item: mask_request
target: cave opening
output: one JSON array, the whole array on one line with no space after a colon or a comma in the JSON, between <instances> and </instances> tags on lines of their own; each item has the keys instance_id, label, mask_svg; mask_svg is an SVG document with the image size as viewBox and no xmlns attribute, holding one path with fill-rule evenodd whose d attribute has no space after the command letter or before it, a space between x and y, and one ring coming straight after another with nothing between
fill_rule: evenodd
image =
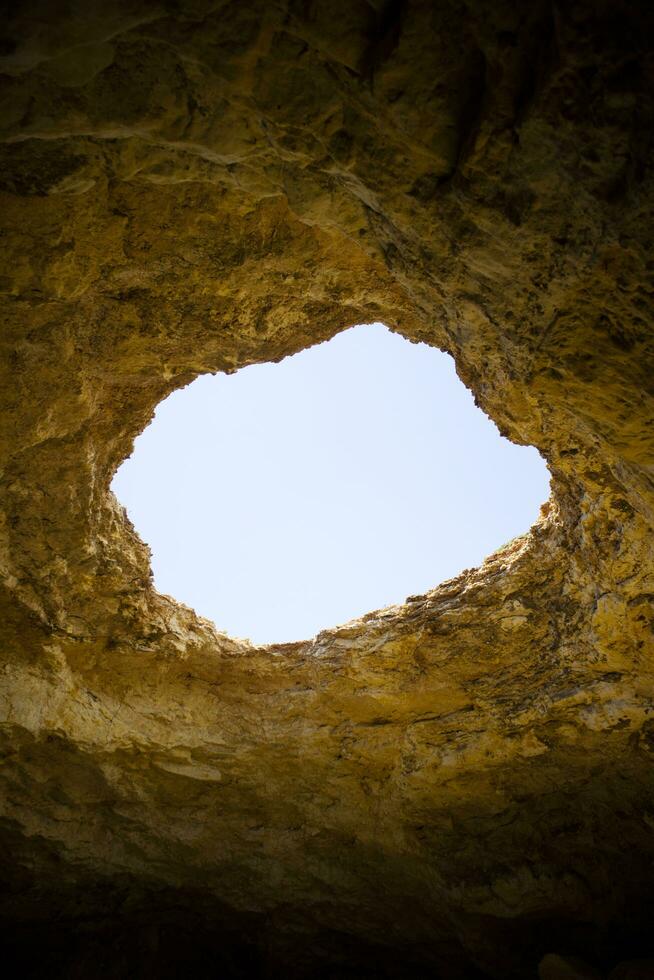
<instances>
[{"instance_id":1,"label":"cave opening","mask_svg":"<svg viewBox=\"0 0 654 980\"><path fill-rule=\"evenodd\" d=\"M538 451L505 440L456 376L453 358L435 348L410 342L379 323L356 326L276 364L251 365L232 375L205 375L165 399L111 484L142 538L151 546L155 587L188 605L232 635L263 643L292 642L427 590L475 565L510 539L527 531L548 494L548 470Z\"/></svg>"}]
</instances>

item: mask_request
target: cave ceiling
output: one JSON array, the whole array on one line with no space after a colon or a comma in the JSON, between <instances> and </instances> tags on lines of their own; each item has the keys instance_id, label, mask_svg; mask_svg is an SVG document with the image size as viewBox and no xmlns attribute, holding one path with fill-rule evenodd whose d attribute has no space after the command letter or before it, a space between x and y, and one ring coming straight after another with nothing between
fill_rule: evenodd
<instances>
[{"instance_id":1,"label":"cave ceiling","mask_svg":"<svg viewBox=\"0 0 654 980\"><path fill-rule=\"evenodd\" d=\"M180 948L189 977L258 975L269 977L532 977L544 953L573 950L607 969L631 949L640 952L651 921L654 854L654 347L652 311L654 9L644 2L423 2L419 0L34 2L6 6L0 46L0 183L2 328L0 544L2 671L0 682L0 913L5 941L40 976L174 976ZM200 375L281 359L358 323L375 322L453 354L459 376L504 436L539 449L552 472L552 496L531 532L431 592L294 644L262 648L231 638L152 587L149 555L108 486L162 398ZM94 973L95 951L110 947L113 972ZM49 972L39 973L38 949L48 950Z\"/></svg>"}]
</instances>

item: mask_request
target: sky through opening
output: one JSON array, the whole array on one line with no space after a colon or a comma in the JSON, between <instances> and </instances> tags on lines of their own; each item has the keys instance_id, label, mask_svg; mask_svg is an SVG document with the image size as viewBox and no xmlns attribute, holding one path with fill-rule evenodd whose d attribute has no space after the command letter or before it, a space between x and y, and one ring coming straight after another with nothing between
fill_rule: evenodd
<instances>
[{"instance_id":1,"label":"sky through opening","mask_svg":"<svg viewBox=\"0 0 654 980\"><path fill-rule=\"evenodd\" d=\"M152 423L136 441L133 454L119 469L111 485L142 538L151 546L155 587L192 607L232 635L266 643L307 639L322 629L426 591L483 559L532 524L549 492L549 473L536 449L512 445L477 407L456 374L452 357L423 344L412 344L380 324L353 327L329 341L275 364L253 365L233 375L204 376L160 403Z\"/></svg>"}]
</instances>

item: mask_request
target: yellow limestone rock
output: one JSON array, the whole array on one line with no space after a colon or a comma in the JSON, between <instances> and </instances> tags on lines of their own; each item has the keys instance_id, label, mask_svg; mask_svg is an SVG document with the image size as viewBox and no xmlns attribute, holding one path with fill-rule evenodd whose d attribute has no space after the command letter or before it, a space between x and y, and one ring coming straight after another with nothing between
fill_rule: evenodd
<instances>
[{"instance_id":1,"label":"yellow limestone rock","mask_svg":"<svg viewBox=\"0 0 654 980\"><path fill-rule=\"evenodd\" d=\"M2 618L0 851L3 958L32 976L127 976L534 977L543 954L561 948L610 966L639 954L651 928L654 849L654 687L652 213L652 5L641 3L448 2L124 0L88 5L31 0L7 11L0 46L2 367L0 433ZM295 644L262 649L231 639L152 588L148 555L108 486L160 399L199 375L282 358L356 323L378 320L405 336L449 351L481 407L513 441L538 446L552 470L552 499L532 531L472 570L424 595Z\"/></svg>"}]
</instances>

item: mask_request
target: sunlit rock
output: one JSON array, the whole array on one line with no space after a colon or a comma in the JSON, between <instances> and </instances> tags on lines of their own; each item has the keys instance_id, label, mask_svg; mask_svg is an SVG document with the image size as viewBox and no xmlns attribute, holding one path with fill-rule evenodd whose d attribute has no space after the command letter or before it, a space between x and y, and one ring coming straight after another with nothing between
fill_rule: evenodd
<instances>
[{"instance_id":1,"label":"sunlit rock","mask_svg":"<svg viewBox=\"0 0 654 980\"><path fill-rule=\"evenodd\" d=\"M1 836L3 954L24 976L487 977L525 980L552 949L598 963L606 975L620 961L651 955L654 794L653 351L651 321L653 7L644 3L389 3L123 2L61 5L35 0L12 7L2 24L2 405ZM473 570L399 606L325 632L311 642L263 649L231 639L151 588L148 554L108 489L112 476L163 397L199 375L282 358L354 324L374 321L453 353L460 377L504 434L541 450L553 474L553 496L536 526Z\"/></svg>"}]
</instances>

